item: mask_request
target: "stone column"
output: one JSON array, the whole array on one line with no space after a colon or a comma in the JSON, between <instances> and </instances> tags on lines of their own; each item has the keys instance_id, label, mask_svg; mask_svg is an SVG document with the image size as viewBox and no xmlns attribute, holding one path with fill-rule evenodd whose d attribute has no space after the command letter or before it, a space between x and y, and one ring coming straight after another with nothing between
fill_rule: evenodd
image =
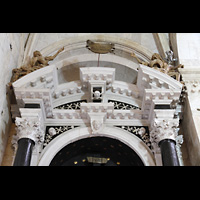
<instances>
[{"instance_id":1,"label":"stone column","mask_svg":"<svg viewBox=\"0 0 200 200\"><path fill-rule=\"evenodd\" d=\"M176 150L176 144L175 140L168 139L164 139L159 142L159 144L161 151L163 166L178 166L180 165L179 162Z\"/></svg>"},{"instance_id":2,"label":"stone column","mask_svg":"<svg viewBox=\"0 0 200 200\"><path fill-rule=\"evenodd\" d=\"M40 122L38 118L20 118L16 117L16 121L15 122L17 128L17 134L14 138L14 139L13 143L16 148L17 145L17 150L13 166L30 166L33 148L35 145L40 143L43 142L43 135L44 135L40 125Z\"/></svg>"},{"instance_id":3,"label":"stone column","mask_svg":"<svg viewBox=\"0 0 200 200\"><path fill-rule=\"evenodd\" d=\"M33 148L35 144L36 143L32 140L28 138L22 138L18 140L18 147L13 166L30 166L32 153Z\"/></svg>"},{"instance_id":4,"label":"stone column","mask_svg":"<svg viewBox=\"0 0 200 200\"><path fill-rule=\"evenodd\" d=\"M150 133L152 144L153 142L155 147L156 146L160 147L162 159L163 166L180 166L176 150L176 138L178 134L178 129L179 123L176 119L170 120L166 120L162 119L164 120L156 120L152 126L152 129Z\"/></svg>"}]
</instances>

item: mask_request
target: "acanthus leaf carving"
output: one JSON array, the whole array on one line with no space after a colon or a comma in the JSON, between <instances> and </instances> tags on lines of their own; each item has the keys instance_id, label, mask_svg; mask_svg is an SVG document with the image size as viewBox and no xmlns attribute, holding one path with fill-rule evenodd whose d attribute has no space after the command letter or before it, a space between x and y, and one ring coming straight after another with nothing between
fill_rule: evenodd
<instances>
[{"instance_id":1,"label":"acanthus leaf carving","mask_svg":"<svg viewBox=\"0 0 200 200\"><path fill-rule=\"evenodd\" d=\"M33 140L36 144L42 144L44 140L44 131L40 123L40 119L38 118L22 118L16 117L16 122L15 120L16 127L16 131L17 133L13 136L12 143L13 147L15 148L17 147L17 143L19 139L24 138L29 138Z\"/></svg>"},{"instance_id":2,"label":"acanthus leaf carving","mask_svg":"<svg viewBox=\"0 0 200 200\"><path fill-rule=\"evenodd\" d=\"M179 127L178 129L179 123L175 121L163 120L159 120L161 121L154 122L152 128L151 132L150 133L151 138L151 142L156 143L158 144L161 140L168 139L176 140L176 136L177 138Z\"/></svg>"}]
</instances>

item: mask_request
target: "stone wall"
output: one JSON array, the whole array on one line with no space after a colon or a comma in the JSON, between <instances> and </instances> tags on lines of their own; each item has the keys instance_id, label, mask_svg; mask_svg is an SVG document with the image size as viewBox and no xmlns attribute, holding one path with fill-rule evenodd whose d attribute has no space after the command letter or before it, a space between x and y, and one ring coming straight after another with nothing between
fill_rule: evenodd
<instances>
[{"instance_id":1,"label":"stone wall","mask_svg":"<svg viewBox=\"0 0 200 200\"><path fill-rule=\"evenodd\" d=\"M188 153L190 160L192 166L200 166L200 124L199 126L200 115L199 111L200 105L199 101L200 95L200 45L199 47L200 41L200 33L177 33L177 46L179 58L179 62L184 65L184 69L180 69L183 79L187 88L187 92L188 96L185 103L183 117L182 128L184 136L184 140L187 145Z\"/></svg>"},{"instance_id":2,"label":"stone wall","mask_svg":"<svg viewBox=\"0 0 200 200\"><path fill-rule=\"evenodd\" d=\"M10 108L9 101L7 93L6 84L10 81L12 74L12 70L20 65L23 58L24 46L25 43L28 35L28 33L0 33L0 86L0 166L1 164L5 148L6 145L11 123L10 114Z\"/></svg>"},{"instance_id":3,"label":"stone wall","mask_svg":"<svg viewBox=\"0 0 200 200\"><path fill-rule=\"evenodd\" d=\"M177 42L179 58L180 63L184 64L185 68L199 68L200 64L200 34L198 33L177 33Z\"/></svg>"}]
</instances>

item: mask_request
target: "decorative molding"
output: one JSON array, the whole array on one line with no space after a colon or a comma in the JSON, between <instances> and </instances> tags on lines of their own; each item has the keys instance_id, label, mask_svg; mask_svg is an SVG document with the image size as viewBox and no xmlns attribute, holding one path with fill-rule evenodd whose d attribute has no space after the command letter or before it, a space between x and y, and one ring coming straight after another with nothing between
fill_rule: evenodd
<instances>
[{"instance_id":1,"label":"decorative molding","mask_svg":"<svg viewBox=\"0 0 200 200\"><path fill-rule=\"evenodd\" d=\"M116 94L123 95L124 95L128 97L132 97L137 99L141 96L140 95L139 91L136 85L120 81L114 81L111 88L111 92Z\"/></svg>"},{"instance_id":2,"label":"decorative molding","mask_svg":"<svg viewBox=\"0 0 200 200\"><path fill-rule=\"evenodd\" d=\"M80 108L80 104L84 102L87 103L87 100L78 100L80 101L71 102L64 104L58 106L53 109L63 109L66 110L64 109L69 110L79 110Z\"/></svg>"},{"instance_id":3,"label":"decorative molding","mask_svg":"<svg viewBox=\"0 0 200 200\"><path fill-rule=\"evenodd\" d=\"M174 89L181 90L183 86L182 84L169 76L159 71L141 64L139 65L138 78L137 84L138 88L141 92L145 89Z\"/></svg>"},{"instance_id":4,"label":"decorative molding","mask_svg":"<svg viewBox=\"0 0 200 200\"><path fill-rule=\"evenodd\" d=\"M71 130L71 129L79 127L80 126L47 126L46 129L46 131L43 144L43 148L44 148L54 139L61 134L65 133L67 131Z\"/></svg>"},{"instance_id":5,"label":"decorative molding","mask_svg":"<svg viewBox=\"0 0 200 200\"><path fill-rule=\"evenodd\" d=\"M102 131L104 127L104 123L106 119L108 114L112 114L114 110L114 104L112 103L81 103L81 114L85 116L89 119L91 128L93 134Z\"/></svg>"},{"instance_id":6,"label":"decorative molding","mask_svg":"<svg viewBox=\"0 0 200 200\"><path fill-rule=\"evenodd\" d=\"M57 75L57 70L55 65L49 65L49 66L39 69L24 76L13 83L12 84L14 88L47 88L51 89L56 88L58 84Z\"/></svg>"},{"instance_id":7,"label":"decorative molding","mask_svg":"<svg viewBox=\"0 0 200 200\"><path fill-rule=\"evenodd\" d=\"M152 149L150 138L149 131L148 127L140 126L117 126L115 127L121 128L135 135L139 138L151 149Z\"/></svg>"},{"instance_id":8,"label":"decorative molding","mask_svg":"<svg viewBox=\"0 0 200 200\"><path fill-rule=\"evenodd\" d=\"M103 100L103 96L105 93L107 89L111 88L113 83L115 79L115 69L111 68L99 67L83 67L85 68L80 68L80 78L82 85L83 88L87 88L90 95L90 101L92 101L99 100L100 102Z\"/></svg>"},{"instance_id":9,"label":"decorative molding","mask_svg":"<svg viewBox=\"0 0 200 200\"><path fill-rule=\"evenodd\" d=\"M35 89L31 89L31 90L27 88L16 88L15 91L15 95L17 100L28 99L34 99L35 103L38 103L38 101L42 100L43 104L42 102L43 105L42 105L46 118L51 118L53 114L53 110L51 94L49 89L39 89L41 90ZM19 108L21 107L18 103Z\"/></svg>"},{"instance_id":10,"label":"decorative molding","mask_svg":"<svg viewBox=\"0 0 200 200\"><path fill-rule=\"evenodd\" d=\"M85 93L82 90L82 86L80 81L73 81L71 82L59 85L56 89L57 90L53 91L52 95L53 101L57 101L60 98L66 98L66 96L78 95L76 94L81 95Z\"/></svg>"},{"instance_id":11,"label":"decorative molding","mask_svg":"<svg viewBox=\"0 0 200 200\"><path fill-rule=\"evenodd\" d=\"M131 109L136 110L140 110L142 109L137 106L123 102L119 101L112 100L108 100L108 103L114 103L114 109L119 110L133 110Z\"/></svg>"},{"instance_id":12,"label":"decorative molding","mask_svg":"<svg viewBox=\"0 0 200 200\"><path fill-rule=\"evenodd\" d=\"M122 142L127 145L135 151L139 156L142 160L145 166L154 166L155 164L155 160L153 155L150 149L137 137L133 134L131 134L123 129L111 127L106 127L101 131L100 136L104 137L108 137L120 140ZM87 127L81 127L79 128L70 130L55 138L55 140L48 145L41 154L39 160L38 165L41 166L48 166L52 160L55 155L65 146L71 143L79 140L85 138L91 137L91 128Z\"/></svg>"},{"instance_id":13,"label":"decorative molding","mask_svg":"<svg viewBox=\"0 0 200 200\"><path fill-rule=\"evenodd\" d=\"M80 79L83 85L83 86L88 87L88 82L95 81L105 81L106 83L106 85L108 85L112 84L115 79L115 69L111 68L99 67L83 67L85 68L80 68Z\"/></svg>"}]
</instances>

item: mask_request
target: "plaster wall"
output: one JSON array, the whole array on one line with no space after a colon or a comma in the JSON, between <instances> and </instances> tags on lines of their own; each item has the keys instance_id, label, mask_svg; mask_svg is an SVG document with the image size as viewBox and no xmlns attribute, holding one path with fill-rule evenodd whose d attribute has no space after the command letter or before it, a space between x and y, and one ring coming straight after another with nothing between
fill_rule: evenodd
<instances>
[{"instance_id":1,"label":"plaster wall","mask_svg":"<svg viewBox=\"0 0 200 200\"><path fill-rule=\"evenodd\" d=\"M183 63L185 68L186 69L193 67L194 69L194 67L198 68L200 64L200 46L197 44L200 44L200 33L177 33L177 45L178 49L179 61L182 65Z\"/></svg>"}]
</instances>

